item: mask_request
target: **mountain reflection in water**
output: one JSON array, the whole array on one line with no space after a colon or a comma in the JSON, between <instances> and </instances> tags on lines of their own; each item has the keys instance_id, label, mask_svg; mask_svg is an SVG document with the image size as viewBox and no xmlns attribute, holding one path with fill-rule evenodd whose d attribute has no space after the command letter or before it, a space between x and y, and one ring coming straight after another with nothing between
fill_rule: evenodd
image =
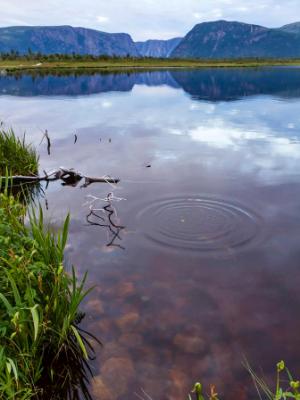
<instances>
[{"instance_id":1,"label":"mountain reflection in water","mask_svg":"<svg viewBox=\"0 0 300 400\"><path fill-rule=\"evenodd\" d=\"M21 74L0 77L0 95L37 96L79 96L114 91L124 92L131 91L137 85L157 86L164 85L175 88L181 88L195 100L221 101L236 100L246 96L263 95L273 95L284 98L289 97L298 98L300 94L300 68L288 68L287 74L282 71L287 68L277 67L272 68L268 67L258 69L244 68L229 69L224 68L189 70L179 70L144 72L110 73L97 73L87 74L59 72L46 74L41 73Z\"/></svg>"}]
</instances>

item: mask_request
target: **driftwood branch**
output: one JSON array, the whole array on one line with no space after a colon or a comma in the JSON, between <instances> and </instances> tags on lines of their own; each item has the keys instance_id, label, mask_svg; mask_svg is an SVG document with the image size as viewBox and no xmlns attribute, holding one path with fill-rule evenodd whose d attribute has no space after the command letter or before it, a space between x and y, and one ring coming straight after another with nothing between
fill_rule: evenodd
<instances>
[{"instance_id":1,"label":"driftwood branch","mask_svg":"<svg viewBox=\"0 0 300 400\"><path fill-rule=\"evenodd\" d=\"M80 181L84 180L82 187L86 187L93 183L105 183L116 184L121 180L103 176L105 177L89 177L82 174L78 172L73 169L66 169L62 167L57 170L48 173L44 170L44 176L29 176L17 175L9 177L14 183L34 183L43 181L48 182L60 180L63 181L62 185L72 186L76 186Z\"/></svg>"}]
</instances>

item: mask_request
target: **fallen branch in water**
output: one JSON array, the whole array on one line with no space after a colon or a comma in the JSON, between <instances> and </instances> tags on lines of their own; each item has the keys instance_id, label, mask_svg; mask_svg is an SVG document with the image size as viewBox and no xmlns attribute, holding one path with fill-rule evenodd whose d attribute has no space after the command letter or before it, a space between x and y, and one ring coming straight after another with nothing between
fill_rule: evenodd
<instances>
[{"instance_id":1,"label":"fallen branch in water","mask_svg":"<svg viewBox=\"0 0 300 400\"><path fill-rule=\"evenodd\" d=\"M75 187L80 181L84 179L84 184L80 187L86 187L93 183L105 183L116 184L121 180L112 178L106 176L100 177L89 177L82 174L78 172L73 169L67 169L60 167L59 169L48 173L44 170L44 176L24 176L20 175L12 176L8 177L8 179L18 183L31 183L40 182L44 181L48 183L52 181L62 180L63 182L62 184L66 186L71 186ZM5 177L2 178L5 179Z\"/></svg>"}]
</instances>

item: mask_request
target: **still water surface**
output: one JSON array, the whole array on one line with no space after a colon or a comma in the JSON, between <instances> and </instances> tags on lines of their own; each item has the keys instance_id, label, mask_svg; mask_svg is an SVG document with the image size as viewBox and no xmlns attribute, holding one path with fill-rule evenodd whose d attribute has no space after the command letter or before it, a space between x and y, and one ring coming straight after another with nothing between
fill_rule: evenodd
<instances>
[{"instance_id":1,"label":"still water surface","mask_svg":"<svg viewBox=\"0 0 300 400\"><path fill-rule=\"evenodd\" d=\"M88 270L90 283L96 286L85 305L85 326L105 343L93 367L96 377L92 389L95 400L133 400L135 392L145 397L141 388L154 399L185 399L195 380L216 384L222 399L256 399L251 381L242 364L244 356L258 372L263 372L266 379L272 378L276 362L283 358L294 373L300 375L300 290L300 68L270 68L266 69L238 69L182 70L115 74L70 76L0 77L0 118L19 133L27 131L27 139L36 145L41 155L41 169L50 170L62 166L73 167L90 176L108 175L122 179L119 185L96 184L84 189L51 185L45 193L49 208L47 215L52 224L58 227L69 210L72 217L67 258L82 273ZM52 142L50 157L41 137L46 128Z\"/></svg>"}]
</instances>

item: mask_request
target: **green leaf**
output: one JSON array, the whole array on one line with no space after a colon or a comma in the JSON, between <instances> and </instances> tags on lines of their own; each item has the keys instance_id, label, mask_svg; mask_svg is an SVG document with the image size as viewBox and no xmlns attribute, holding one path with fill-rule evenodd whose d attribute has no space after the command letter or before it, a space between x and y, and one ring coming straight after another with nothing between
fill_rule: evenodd
<instances>
[{"instance_id":1,"label":"green leaf","mask_svg":"<svg viewBox=\"0 0 300 400\"><path fill-rule=\"evenodd\" d=\"M16 366L14 362L11 358L7 358L9 365L10 363L11 368L13 371L16 382L18 381L18 374ZM10 374L10 371L9 372Z\"/></svg>"},{"instance_id":2,"label":"green leaf","mask_svg":"<svg viewBox=\"0 0 300 400\"><path fill-rule=\"evenodd\" d=\"M39 316L37 310L38 305L34 305L36 306L30 308L30 309L32 316L34 327L34 341L36 341L38 336L39 324Z\"/></svg>"},{"instance_id":3,"label":"green leaf","mask_svg":"<svg viewBox=\"0 0 300 400\"><path fill-rule=\"evenodd\" d=\"M70 214L68 214L65 220L62 233L62 244L61 242L62 251L65 247L67 242L68 236L69 227L70 219Z\"/></svg>"},{"instance_id":4,"label":"green leaf","mask_svg":"<svg viewBox=\"0 0 300 400\"><path fill-rule=\"evenodd\" d=\"M88 356L85 345L84 344L77 329L72 325L71 324L71 329L72 329L75 336L81 349L83 353L85 358L88 359Z\"/></svg>"},{"instance_id":5,"label":"green leaf","mask_svg":"<svg viewBox=\"0 0 300 400\"><path fill-rule=\"evenodd\" d=\"M12 315L13 313L13 308L9 302L6 298L1 292L0 294L0 298L4 304L8 312L8 314Z\"/></svg>"}]
</instances>

